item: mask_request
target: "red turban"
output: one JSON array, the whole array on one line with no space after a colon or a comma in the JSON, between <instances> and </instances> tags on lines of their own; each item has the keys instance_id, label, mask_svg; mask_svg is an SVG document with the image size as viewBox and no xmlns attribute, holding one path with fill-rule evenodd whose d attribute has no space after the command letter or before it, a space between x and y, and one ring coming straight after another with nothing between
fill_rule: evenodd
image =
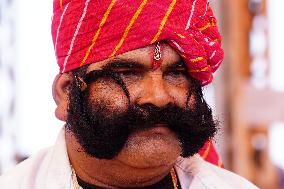
<instances>
[{"instance_id":1,"label":"red turban","mask_svg":"<svg viewBox=\"0 0 284 189\"><path fill-rule=\"evenodd\" d=\"M214 16L208 0L54 0L54 13L52 25L52 34L57 60L61 73L67 72L85 65L103 60L125 52L144 47L159 41L165 41L182 56L188 68L189 73L203 85L210 83L213 78L212 74L219 66L223 59L223 51L221 47L221 37L216 24L216 20Z\"/></svg>"}]
</instances>

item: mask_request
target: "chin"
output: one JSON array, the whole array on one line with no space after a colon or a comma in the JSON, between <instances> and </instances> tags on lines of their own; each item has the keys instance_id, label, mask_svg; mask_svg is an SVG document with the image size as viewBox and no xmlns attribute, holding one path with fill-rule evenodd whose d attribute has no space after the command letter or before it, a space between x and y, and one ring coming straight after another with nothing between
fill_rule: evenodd
<instances>
[{"instance_id":1,"label":"chin","mask_svg":"<svg viewBox=\"0 0 284 189\"><path fill-rule=\"evenodd\" d=\"M181 153L181 146L178 140L175 136L154 135L152 136L138 136L130 137L125 146L118 156L118 160L132 167L142 169L147 169L163 167L167 167L173 164L180 155Z\"/></svg>"}]
</instances>

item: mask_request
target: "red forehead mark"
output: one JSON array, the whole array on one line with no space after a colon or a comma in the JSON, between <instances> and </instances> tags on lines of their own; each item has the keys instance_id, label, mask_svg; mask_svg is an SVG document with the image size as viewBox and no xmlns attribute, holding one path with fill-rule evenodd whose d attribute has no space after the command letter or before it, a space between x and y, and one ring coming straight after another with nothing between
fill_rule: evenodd
<instances>
[{"instance_id":1,"label":"red forehead mark","mask_svg":"<svg viewBox=\"0 0 284 189\"><path fill-rule=\"evenodd\" d=\"M154 51L152 51L152 55L151 58L152 56L151 62L152 60L152 69L155 70L159 68L162 64L162 47L163 47L158 41L155 46Z\"/></svg>"}]
</instances>

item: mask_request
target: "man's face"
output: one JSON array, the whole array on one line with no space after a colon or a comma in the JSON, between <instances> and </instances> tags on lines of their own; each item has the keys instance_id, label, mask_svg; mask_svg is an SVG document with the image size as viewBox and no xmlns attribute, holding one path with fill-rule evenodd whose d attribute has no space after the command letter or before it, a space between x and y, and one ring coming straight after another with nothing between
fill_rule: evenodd
<instances>
[{"instance_id":1,"label":"man's face","mask_svg":"<svg viewBox=\"0 0 284 189\"><path fill-rule=\"evenodd\" d=\"M154 45L122 54L113 59L106 60L92 64L88 67L86 72L91 81L84 90L78 85L78 81L73 83L70 90L70 99L68 112L67 127L76 137L86 153L91 156L101 159L111 159L116 158L131 165L136 165L136 162L140 162L139 165L144 166L151 164L161 165L171 163L180 155L187 157L197 153L198 151L209 138L214 136L216 129L210 110L201 95L200 86L194 81L189 76L186 68L180 57L171 47L164 45L162 55L161 66L153 70L153 57ZM96 70L102 70L98 75Z\"/></svg>"}]
</instances>

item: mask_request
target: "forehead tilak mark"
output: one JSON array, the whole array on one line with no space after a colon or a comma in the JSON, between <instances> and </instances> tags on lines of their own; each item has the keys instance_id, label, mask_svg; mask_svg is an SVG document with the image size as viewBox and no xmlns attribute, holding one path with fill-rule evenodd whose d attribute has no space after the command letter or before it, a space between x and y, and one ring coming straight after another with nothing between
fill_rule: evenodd
<instances>
[{"instance_id":1,"label":"forehead tilak mark","mask_svg":"<svg viewBox=\"0 0 284 189\"><path fill-rule=\"evenodd\" d=\"M161 47L159 42L158 41L155 47L154 56L154 60L158 61L161 60L161 55L162 57L161 52Z\"/></svg>"},{"instance_id":2,"label":"forehead tilak mark","mask_svg":"<svg viewBox=\"0 0 284 189\"><path fill-rule=\"evenodd\" d=\"M162 44L159 43L161 42L157 42L154 48L153 54L151 59L152 61L152 69L155 70L159 68L162 64L162 46L163 48Z\"/></svg>"}]
</instances>

